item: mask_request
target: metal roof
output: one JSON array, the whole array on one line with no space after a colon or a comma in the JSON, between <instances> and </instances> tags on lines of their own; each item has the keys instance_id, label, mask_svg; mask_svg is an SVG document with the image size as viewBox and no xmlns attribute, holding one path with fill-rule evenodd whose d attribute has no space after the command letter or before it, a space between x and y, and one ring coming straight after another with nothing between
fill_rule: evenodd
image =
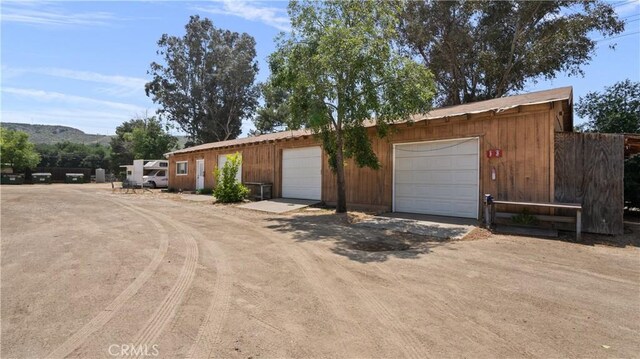
<instances>
[{"instance_id":1,"label":"metal roof","mask_svg":"<svg viewBox=\"0 0 640 359\"><path fill-rule=\"evenodd\" d=\"M474 114L492 111L499 112L520 106L546 103L564 100L572 101L572 86L553 89L535 92L470 103L434 109L425 114L420 114L412 116L413 121L429 120L470 114ZM304 130L286 131L237 139L203 144L167 153L164 156L233 146L245 144L251 144L289 139L312 135L310 130L302 129ZM376 126L373 121L366 125L368 127ZM407 121L399 121L395 123L402 123Z\"/></svg>"}]
</instances>

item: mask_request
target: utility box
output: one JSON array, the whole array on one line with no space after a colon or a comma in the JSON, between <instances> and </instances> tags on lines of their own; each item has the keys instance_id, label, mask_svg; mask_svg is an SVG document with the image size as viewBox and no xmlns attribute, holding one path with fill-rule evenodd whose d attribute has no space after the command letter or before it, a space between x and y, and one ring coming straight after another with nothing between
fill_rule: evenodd
<instances>
[{"instance_id":1,"label":"utility box","mask_svg":"<svg viewBox=\"0 0 640 359\"><path fill-rule=\"evenodd\" d=\"M0 183L3 184L12 184L19 185L24 183L24 174L12 174L2 173L0 179Z\"/></svg>"},{"instance_id":2,"label":"utility box","mask_svg":"<svg viewBox=\"0 0 640 359\"><path fill-rule=\"evenodd\" d=\"M84 183L84 174L80 173L66 173L65 182L66 183Z\"/></svg>"},{"instance_id":3,"label":"utility box","mask_svg":"<svg viewBox=\"0 0 640 359\"><path fill-rule=\"evenodd\" d=\"M32 182L35 184L51 184L52 182L52 174L50 173L32 173Z\"/></svg>"},{"instance_id":4,"label":"utility box","mask_svg":"<svg viewBox=\"0 0 640 359\"><path fill-rule=\"evenodd\" d=\"M105 170L101 168L97 168L95 172L95 182L98 183L105 183Z\"/></svg>"}]
</instances>

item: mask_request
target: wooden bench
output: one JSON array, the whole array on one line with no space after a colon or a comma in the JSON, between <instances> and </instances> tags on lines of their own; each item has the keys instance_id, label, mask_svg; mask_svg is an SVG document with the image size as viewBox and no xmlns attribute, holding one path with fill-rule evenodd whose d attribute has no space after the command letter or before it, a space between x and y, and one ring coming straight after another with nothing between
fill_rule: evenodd
<instances>
[{"instance_id":1,"label":"wooden bench","mask_svg":"<svg viewBox=\"0 0 640 359\"><path fill-rule=\"evenodd\" d=\"M576 216L574 217L547 215L531 215L536 218L543 221L571 223L576 223L576 239L581 240L582 220L582 206L578 203L557 203L523 202L492 200L492 205L511 205L529 207L539 207L546 208L571 209L576 211ZM494 216L497 218L511 218L512 214L496 212Z\"/></svg>"}]
</instances>

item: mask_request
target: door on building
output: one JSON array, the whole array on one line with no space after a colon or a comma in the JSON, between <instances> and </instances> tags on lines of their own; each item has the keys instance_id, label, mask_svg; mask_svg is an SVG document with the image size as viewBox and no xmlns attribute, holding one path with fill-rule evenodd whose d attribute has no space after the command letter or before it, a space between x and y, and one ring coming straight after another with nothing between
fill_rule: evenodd
<instances>
[{"instance_id":1,"label":"door on building","mask_svg":"<svg viewBox=\"0 0 640 359\"><path fill-rule=\"evenodd\" d=\"M309 147L289 149L284 149L282 155L282 197L287 198L300 199L321 200L322 172L322 151L318 145L313 147Z\"/></svg>"},{"instance_id":2,"label":"door on building","mask_svg":"<svg viewBox=\"0 0 640 359\"><path fill-rule=\"evenodd\" d=\"M479 198L479 142L477 138L447 140L402 144L394 144L394 171L393 208L394 212L416 213L471 218L478 218Z\"/></svg>"},{"instance_id":3,"label":"door on building","mask_svg":"<svg viewBox=\"0 0 640 359\"><path fill-rule=\"evenodd\" d=\"M205 172L204 159L199 159L201 160L196 160L196 190L203 189L204 187Z\"/></svg>"}]
</instances>

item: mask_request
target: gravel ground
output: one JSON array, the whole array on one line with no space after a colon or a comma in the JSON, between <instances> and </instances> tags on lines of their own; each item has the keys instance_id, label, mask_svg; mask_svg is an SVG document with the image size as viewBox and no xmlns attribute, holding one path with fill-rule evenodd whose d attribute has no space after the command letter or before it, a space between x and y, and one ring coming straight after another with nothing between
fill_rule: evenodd
<instances>
[{"instance_id":1,"label":"gravel ground","mask_svg":"<svg viewBox=\"0 0 640 359\"><path fill-rule=\"evenodd\" d=\"M317 209L286 215L270 215L223 205L182 200L179 195L155 193L124 194L111 192L110 185L43 185L1 186L1 358L75 357L84 358L147 356L168 358L377 357L448 357L638 357L640 350L640 254L638 246L585 245L555 240L495 235L479 229L463 240L450 241L352 226L348 217Z\"/></svg>"}]
</instances>

